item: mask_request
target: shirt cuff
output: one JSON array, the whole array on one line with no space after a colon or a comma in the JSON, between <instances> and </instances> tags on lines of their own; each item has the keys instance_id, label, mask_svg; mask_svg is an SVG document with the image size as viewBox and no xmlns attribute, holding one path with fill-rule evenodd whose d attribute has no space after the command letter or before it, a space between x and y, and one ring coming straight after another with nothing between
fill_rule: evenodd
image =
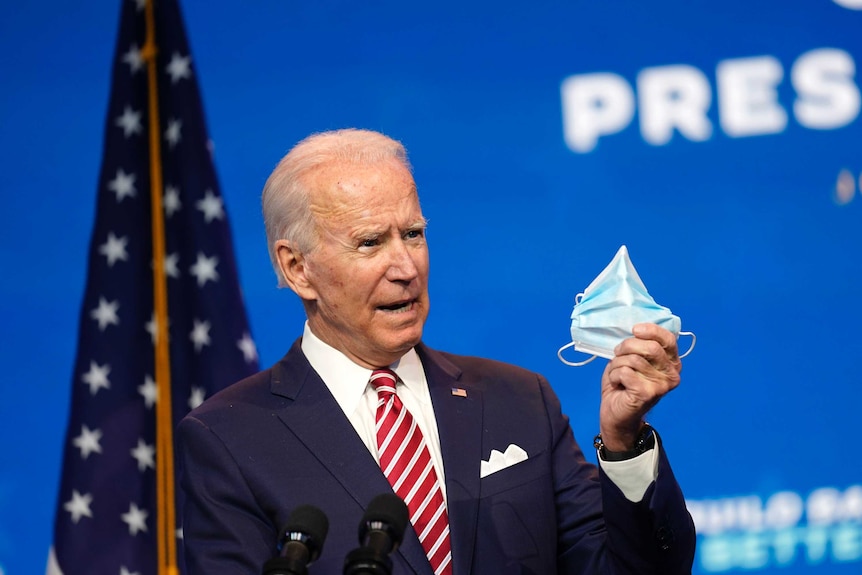
<instances>
[{"instance_id":1,"label":"shirt cuff","mask_svg":"<svg viewBox=\"0 0 862 575\"><path fill-rule=\"evenodd\" d=\"M658 472L659 450L659 445L657 441L655 447L634 458L622 461L604 461L599 457L599 465L608 477L622 492L627 499L634 503L640 502L651 483L656 480Z\"/></svg>"}]
</instances>

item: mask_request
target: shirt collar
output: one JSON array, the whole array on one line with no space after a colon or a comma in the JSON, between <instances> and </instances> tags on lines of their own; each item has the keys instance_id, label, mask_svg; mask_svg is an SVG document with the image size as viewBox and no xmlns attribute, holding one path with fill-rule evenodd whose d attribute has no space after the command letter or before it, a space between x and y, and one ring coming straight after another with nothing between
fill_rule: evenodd
<instances>
[{"instance_id":1,"label":"shirt collar","mask_svg":"<svg viewBox=\"0 0 862 575\"><path fill-rule=\"evenodd\" d=\"M318 338L311 330L306 320L301 344L301 348L312 367L324 382L345 414L351 414L355 412L367 387L372 371L355 363L344 354ZM411 348L407 353L389 367L399 376L405 387L422 403L430 402L430 397L423 367L415 349Z\"/></svg>"}]
</instances>

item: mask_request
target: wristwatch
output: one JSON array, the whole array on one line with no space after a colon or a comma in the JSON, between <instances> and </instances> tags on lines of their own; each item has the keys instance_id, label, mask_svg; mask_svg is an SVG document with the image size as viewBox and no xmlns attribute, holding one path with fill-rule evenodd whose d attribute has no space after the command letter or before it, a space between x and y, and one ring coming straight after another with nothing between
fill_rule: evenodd
<instances>
[{"instance_id":1,"label":"wristwatch","mask_svg":"<svg viewBox=\"0 0 862 575\"><path fill-rule=\"evenodd\" d=\"M604 445L602 438L600 433L595 436L593 445L597 451L599 457L604 461L612 462L615 461L622 461L634 458L655 447L656 435L654 430L646 421L642 426L635 441L634 447L630 450L618 452L608 450Z\"/></svg>"}]
</instances>

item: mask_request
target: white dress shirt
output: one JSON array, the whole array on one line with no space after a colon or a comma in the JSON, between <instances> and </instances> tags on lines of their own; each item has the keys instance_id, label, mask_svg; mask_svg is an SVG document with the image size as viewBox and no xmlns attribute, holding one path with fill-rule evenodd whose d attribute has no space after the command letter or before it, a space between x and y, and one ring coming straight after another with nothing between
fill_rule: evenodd
<instances>
[{"instance_id":1,"label":"white dress shirt","mask_svg":"<svg viewBox=\"0 0 862 575\"><path fill-rule=\"evenodd\" d=\"M301 344L301 348L311 366L321 378L371 454L379 464L375 429L376 418L377 392L369 383L372 370L359 366L342 353L324 342L314 335L306 321ZM444 469L436 420L423 366L415 350L411 350L389 367L400 377L395 390L403 404L413 416L422 432L430 453L445 500L446 496ZM657 443L655 448L635 458L617 462L607 462L599 459L602 469L630 501L639 502L647 489L657 476L659 447Z\"/></svg>"},{"instance_id":2,"label":"white dress shirt","mask_svg":"<svg viewBox=\"0 0 862 575\"><path fill-rule=\"evenodd\" d=\"M313 334L306 322L301 345L302 350L312 367L322 379L372 455L379 464L375 427L376 423L377 391L368 383L373 370L359 366L342 353L328 345ZM397 362L389 366L398 376L396 392L402 403L411 413L422 433L430 454L444 498L446 499L445 479L438 431L432 403L423 366L415 350L411 349Z\"/></svg>"}]
</instances>

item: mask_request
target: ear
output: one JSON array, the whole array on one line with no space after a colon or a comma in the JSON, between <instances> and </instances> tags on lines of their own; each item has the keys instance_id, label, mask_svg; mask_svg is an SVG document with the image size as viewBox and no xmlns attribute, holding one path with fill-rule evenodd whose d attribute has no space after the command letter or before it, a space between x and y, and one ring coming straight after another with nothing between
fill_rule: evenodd
<instances>
[{"instance_id":1,"label":"ear","mask_svg":"<svg viewBox=\"0 0 862 575\"><path fill-rule=\"evenodd\" d=\"M296 245L287 240L282 239L275 242L275 252L279 268L283 278L288 287L298 295L304 301L317 300L317 294L307 275L307 263L305 255L300 251Z\"/></svg>"}]
</instances>

